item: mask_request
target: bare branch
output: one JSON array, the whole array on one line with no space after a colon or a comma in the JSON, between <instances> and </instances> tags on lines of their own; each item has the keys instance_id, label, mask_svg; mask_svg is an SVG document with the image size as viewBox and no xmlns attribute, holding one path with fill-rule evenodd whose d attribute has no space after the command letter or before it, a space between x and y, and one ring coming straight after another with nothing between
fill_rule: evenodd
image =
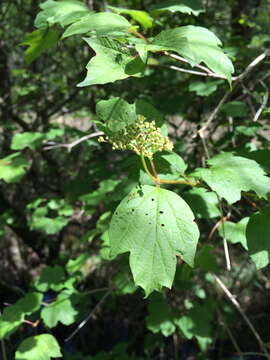
<instances>
[{"instance_id":1,"label":"bare branch","mask_svg":"<svg viewBox=\"0 0 270 360\"><path fill-rule=\"evenodd\" d=\"M243 310L240 305L236 298L229 290L219 277L216 275L214 275L215 280L226 295L239 312L248 326L251 331L257 340L263 353L269 358L269 354L267 349L265 345L257 331Z\"/></svg>"},{"instance_id":2,"label":"bare branch","mask_svg":"<svg viewBox=\"0 0 270 360\"><path fill-rule=\"evenodd\" d=\"M67 144L58 144L47 146L43 148L44 151L49 150L55 149L58 148L67 148L68 152L72 152L71 151L73 148L74 147L82 142L95 137L104 135L104 133L100 131L94 133L81 137L83 138L78 139L75 141L71 143Z\"/></svg>"},{"instance_id":3,"label":"bare branch","mask_svg":"<svg viewBox=\"0 0 270 360\"><path fill-rule=\"evenodd\" d=\"M263 111L267 104L269 97L269 91L267 87L263 81L261 79L260 82L262 86L263 86L265 90L265 94L264 94L261 106L260 106L255 115L253 119L253 122L257 122Z\"/></svg>"}]
</instances>

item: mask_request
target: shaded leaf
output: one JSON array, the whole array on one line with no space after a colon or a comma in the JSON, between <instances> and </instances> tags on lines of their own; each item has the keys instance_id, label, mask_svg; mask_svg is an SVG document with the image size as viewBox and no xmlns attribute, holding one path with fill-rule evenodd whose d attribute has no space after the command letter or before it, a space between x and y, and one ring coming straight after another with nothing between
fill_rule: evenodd
<instances>
[{"instance_id":1,"label":"shaded leaf","mask_svg":"<svg viewBox=\"0 0 270 360\"><path fill-rule=\"evenodd\" d=\"M174 333L176 327L173 321L174 319L171 307L167 304L162 294L154 293L156 294L151 295L148 301L148 311L149 315L146 318L146 325L148 329L154 333L160 332L167 337Z\"/></svg>"},{"instance_id":2,"label":"shaded leaf","mask_svg":"<svg viewBox=\"0 0 270 360\"><path fill-rule=\"evenodd\" d=\"M38 30L35 31L26 36L25 40L19 45L27 45L28 47L25 51L24 53L27 65L31 63L36 59L45 51L49 49L54 46L57 42L58 38L58 34L55 30L51 29L47 29L44 31L38 29Z\"/></svg>"},{"instance_id":3,"label":"shaded leaf","mask_svg":"<svg viewBox=\"0 0 270 360\"><path fill-rule=\"evenodd\" d=\"M270 207L264 209L250 217L246 230L247 244L249 253L258 270L259 269L263 268L269 264L270 260Z\"/></svg>"},{"instance_id":4,"label":"shaded leaf","mask_svg":"<svg viewBox=\"0 0 270 360\"><path fill-rule=\"evenodd\" d=\"M183 193L182 196L187 203L188 203L195 215L195 217L204 218L206 219L220 216L220 211L218 207L218 198L216 194L203 188L194 188L188 191Z\"/></svg>"},{"instance_id":5,"label":"shaded leaf","mask_svg":"<svg viewBox=\"0 0 270 360\"><path fill-rule=\"evenodd\" d=\"M35 288L41 292L45 292L50 289L55 290L53 291L58 291L64 288L65 275L64 270L63 268L57 265L52 267L46 266L48 267L44 268L39 278L35 283Z\"/></svg>"}]
</instances>

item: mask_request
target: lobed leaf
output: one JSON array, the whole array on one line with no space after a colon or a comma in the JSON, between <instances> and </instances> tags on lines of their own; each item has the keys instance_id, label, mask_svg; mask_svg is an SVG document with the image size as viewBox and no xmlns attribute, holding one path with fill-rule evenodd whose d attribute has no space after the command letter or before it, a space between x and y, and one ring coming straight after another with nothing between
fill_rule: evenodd
<instances>
[{"instance_id":1,"label":"lobed leaf","mask_svg":"<svg viewBox=\"0 0 270 360\"><path fill-rule=\"evenodd\" d=\"M60 348L57 341L53 335L47 334L42 334L35 336L29 337L22 342L19 346L16 352L15 356L15 360L49 360L52 358L62 357L61 353Z\"/></svg>"},{"instance_id":2,"label":"lobed leaf","mask_svg":"<svg viewBox=\"0 0 270 360\"><path fill-rule=\"evenodd\" d=\"M231 204L241 199L241 191L255 191L259 197L266 198L270 191L270 178L266 176L264 171L256 161L224 152L207 161L211 168L205 169L197 169L194 174L194 175L202 178L211 188L214 191L221 197L227 200L229 204Z\"/></svg>"},{"instance_id":3,"label":"lobed leaf","mask_svg":"<svg viewBox=\"0 0 270 360\"><path fill-rule=\"evenodd\" d=\"M125 198L121 202L113 215L109 230L109 236L111 247L111 255L117 255L126 252L130 252L130 265L135 283L143 288L147 297L153 290L160 290L164 286L170 288L172 284L175 273L176 265L176 255L179 255L187 263L191 266L193 266L194 259L199 233L197 226L194 222L194 217L192 211L181 197L170 191L156 187L146 186L138 187Z\"/></svg>"},{"instance_id":4,"label":"lobed leaf","mask_svg":"<svg viewBox=\"0 0 270 360\"><path fill-rule=\"evenodd\" d=\"M105 38L85 38L85 40L92 49L96 52L96 56L91 59L87 66L87 75L83 82L76 85L80 87L98 84L104 84L127 78L131 76L138 76L145 70L145 66L140 57L134 56L130 50L118 41L103 37Z\"/></svg>"},{"instance_id":5,"label":"lobed leaf","mask_svg":"<svg viewBox=\"0 0 270 360\"><path fill-rule=\"evenodd\" d=\"M216 35L207 29L202 27L189 25L189 26L178 27L174 29L165 30L159 33L154 39L149 49L155 51L154 47L157 46L156 51L160 51L159 48L170 51L174 51L185 58L193 66L203 62L214 72L219 75L223 76L228 79L229 83L231 80L231 75L234 71L231 61L223 51L221 48L221 41L216 36Z\"/></svg>"}]
</instances>

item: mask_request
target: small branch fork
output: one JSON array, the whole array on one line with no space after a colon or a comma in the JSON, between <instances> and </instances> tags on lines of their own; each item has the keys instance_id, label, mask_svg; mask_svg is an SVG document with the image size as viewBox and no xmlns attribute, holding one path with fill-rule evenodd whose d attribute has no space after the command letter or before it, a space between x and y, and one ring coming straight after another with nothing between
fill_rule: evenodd
<instances>
[{"instance_id":1,"label":"small branch fork","mask_svg":"<svg viewBox=\"0 0 270 360\"><path fill-rule=\"evenodd\" d=\"M187 180L163 180L159 178L153 160L149 160L151 165L152 170L154 174L154 175L151 173L148 167L145 159L143 155L139 156L141 157L142 164L148 176L155 182L157 186L160 186L162 184L183 184L191 186L197 186L199 182L195 182L186 177L184 178Z\"/></svg>"}]
</instances>

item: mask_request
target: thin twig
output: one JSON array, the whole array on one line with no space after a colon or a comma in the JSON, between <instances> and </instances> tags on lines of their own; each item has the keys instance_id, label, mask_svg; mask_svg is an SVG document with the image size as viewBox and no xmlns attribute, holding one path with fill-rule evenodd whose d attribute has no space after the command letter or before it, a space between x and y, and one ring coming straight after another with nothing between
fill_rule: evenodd
<instances>
[{"instance_id":1,"label":"thin twig","mask_svg":"<svg viewBox=\"0 0 270 360\"><path fill-rule=\"evenodd\" d=\"M261 79L260 82L263 87L264 87L265 91L265 93L263 97L263 100L261 105L257 111L253 119L253 122L257 122L259 118L267 104L269 97L269 91L267 87L263 81Z\"/></svg>"},{"instance_id":2,"label":"thin twig","mask_svg":"<svg viewBox=\"0 0 270 360\"><path fill-rule=\"evenodd\" d=\"M78 139L75 141L71 143L67 144L59 144L47 146L43 148L44 151L49 150L55 149L58 148L63 148L63 147L68 149L68 152L72 152L70 151L77 145L82 142L95 137L104 135L104 133L100 131L94 133L81 137L83 138Z\"/></svg>"},{"instance_id":3,"label":"thin twig","mask_svg":"<svg viewBox=\"0 0 270 360\"><path fill-rule=\"evenodd\" d=\"M89 314L78 326L65 340L65 342L67 342L71 340L80 330L80 329L86 325L86 324L92 317L102 304L111 293L113 289L114 288L112 288L108 290L97 304Z\"/></svg>"},{"instance_id":4,"label":"thin twig","mask_svg":"<svg viewBox=\"0 0 270 360\"><path fill-rule=\"evenodd\" d=\"M265 345L257 331L243 310L240 305L236 298L229 290L219 277L216 275L214 275L215 280L226 295L239 312L251 331L257 340L263 353L268 356L269 356L268 350L267 349Z\"/></svg>"},{"instance_id":5,"label":"thin twig","mask_svg":"<svg viewBox=\"0 0 270 360\"><path fill-rule=\"evenodd\" d=\"M240 75L233 79L234 81L232 88L232 89L226 92L214 110L211 114L206 122L201 128L198 132L198 133L201 138L201 139L205 138L204 132L209 126L216 117L218 114L222 106L232 94L233 92L236 88L239 83L243 81L252 70L260 63L265 59L268 54L268 52L264 52L252 61Z\"/></svg>"},{"instance_id":6,"label":"thin twig","mask_svg":"<svg viewBox=\"0 0 270 360\"><path fill-rule=\"evenodd\" d=\"M224 318L221 312L219 311L218 310L218 314L220 318L221 322L221 323L224 327L227 332L230 339L236 350L238 356L240 356L240 360L243 360L241 354L242 352L236 340L233 335Z\"/></svg>"}]
</instances>

